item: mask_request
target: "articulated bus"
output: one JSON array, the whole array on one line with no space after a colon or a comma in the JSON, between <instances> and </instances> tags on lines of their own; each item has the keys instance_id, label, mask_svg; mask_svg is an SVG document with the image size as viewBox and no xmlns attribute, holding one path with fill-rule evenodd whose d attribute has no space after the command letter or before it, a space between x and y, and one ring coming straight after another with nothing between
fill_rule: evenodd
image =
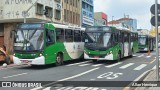
<instances>
[{"instance_id":1,"label":"articulated bus","mask_svg":"<svg viewBox=\"0 0 160 90\"><path fill-rule=\"evenodd\" d=\"M138 33L131 32L128 30L124 30L118 29L114 27L104 26L92 26L94 27L90 27L86 28L84 38L85 45L84 48L84 59L90 59L94 62L97 62L99 60L115 60L119 61L121 58L129 56L132 56L132 54L138 52Z\"/></svg>"},{"instance_id":2,"label":"articulated bus","mask_svg":"<svg viewBox=\"0 0 160 90\"><path fill-rule=\"evenodd\" d=\"M139 47L139 51L146 51L150 50L153 51L155 46L155 38L151 36L147 35L138 35L138 41Z\"/></svg>"},{"instance_id":3,"label":"articulated bus","mask_svg":"<svg viewBox=\"0 0 160 90\"><path fill-rule=\"evenodd\" d=\"M55 63L56 65L60 65L64 63L62 62L65 61L75 59L83 58L84 44L84 43L82 40L82 36L84 32L85 29L83 28L72 26L65 25L61 24L47 23L26 23L22 24L18 24L16 28L16 30L14 30L14 53L13 60L15 64L20 64L39 65L43 65Z\"/></svg>"}]
</instances>

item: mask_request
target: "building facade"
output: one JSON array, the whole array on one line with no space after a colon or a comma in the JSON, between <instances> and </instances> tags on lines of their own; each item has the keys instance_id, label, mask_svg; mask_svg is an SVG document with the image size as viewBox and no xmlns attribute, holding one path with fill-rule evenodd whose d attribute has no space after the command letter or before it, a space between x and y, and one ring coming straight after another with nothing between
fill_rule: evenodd
<instances>
[{"instance_id":1,"label":"building facade","mask_svg":"<svg viewBox=\"0 0 160 90\"><path fill-rule=\"evenodd\" d=\"M94 26L106 26L107 24L108 18L107 14L106 14L102 12L95 12L94 15Z\"/></svg>"},{"instance_id":2,"label":"building facade","mask_svg":"<svg viewBox=\"0 0 160 90\"><path fill-rule=\"evenodd\" d=\"M127 25L130 30L134 32L137 32L137 21L138 20L127 17L125 17L118 20L118 21L125 24L126 25Z\"/></svg>"},{"instance_id":3,"label":"building facade","mask_svg":"<svg viewBox=\"0 0 160 90\"><path fill-rule=\"evenodd\" d=\"M80 6L80 0L62 0L62 19L63 23L76 25L80 26L80 9L81 11Z\"/></svg>"},{"instance_id":4,"label":"building facade","mask_svg":"<svg viewBox=\"0 0 160 90\"><path fill-rule=\"evenodd\" d=\"M61 0L0 0L0 34L0 46L5 45L8 52L11 53L13 52L13 40L10 36L12 29L13 31L18 23L23 23L24 21L24 15L27 15L26 16L26 22L38 22L47 21L62 22L61 19ZM27 11L28 9L28 12L26 12Z\"/></svg>"},{"instance_id":5,"label":"building facade","mask_svg":"<svg viewBox=\"0 0 160 90\"><path fill-rule=\"evenodd\" d=\"M117 26L118 25L120 27L126 28L131 31L136 32L137 32L137 21L138 20L127 17L123 17L125 18L121 18L117 20L115 20L108 22L108 25L113 26Z\"/></svg>"},{"instance_id":6,"label":"building facade","mask_svg":"<svg viewBox=\"0 0 160 90\"><path fill-rule=\"evenodd\" d=\"M93 0L81 0L81 25L82 27L93 26L94 24L94 7Z\"/></svg>"}]
</instances>

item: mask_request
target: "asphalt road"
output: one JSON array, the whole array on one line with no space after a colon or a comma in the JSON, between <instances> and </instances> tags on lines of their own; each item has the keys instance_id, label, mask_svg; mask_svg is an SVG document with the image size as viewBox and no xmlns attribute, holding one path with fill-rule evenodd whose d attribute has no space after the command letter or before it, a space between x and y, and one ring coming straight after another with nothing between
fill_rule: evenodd
<instances>
[{"instance_id":1,"label":"asphalt road","mask_svg":"<svg viewBox=\"0 0 160 90\"><path fill-rule=\"evenodd\" d=\"M151 52L151 53L150 57L148 57L146 52L140 52L142 53L137 53L131 58L125 58L119 62L107 61L100 61L97 63L93 63L89 60L79 60L67 62L62 66L49 65L45 66L33 66L35 67L29 66L22 66L10 65L6 68L0 67L0 81L50 81L48 82L44 82L46 87L34 88L13 88L11 89L14 90L26 90L30 89L35 90L121 90L126 86L119 87L115 87L115 85L117 86L125 81L133 81L146 71L152 69L155 65L156 64L155 59L155 52ZM5 90L9 90L12 88L5 88L7 87L3 88L0 88L0 89ZM108 81L116 81L114 82L106 82ZM108 87L109 85L113 85L112 87ZM61 84L60 80L61 81L63 82Z\"/></svg>"}]
</instances>

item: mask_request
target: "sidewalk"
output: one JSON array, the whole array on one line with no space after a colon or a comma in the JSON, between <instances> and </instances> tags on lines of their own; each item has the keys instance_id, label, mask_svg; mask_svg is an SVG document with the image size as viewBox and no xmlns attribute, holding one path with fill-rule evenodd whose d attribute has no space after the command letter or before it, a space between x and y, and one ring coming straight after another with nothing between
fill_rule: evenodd
<instances>
[{"instance_id":1,"label":"sidewalk","mask_svg":"<svg viewBox=\"0 0 160 90\"><path fill-rule=\"evenodd\" d=\"M156 77L156 70L154 69L150 71L146 77L143 77L145 78L141 81L156 81L157 80ZM160 90L160 87L131 87L130 90Z\"/></svg>"}]
</instances>

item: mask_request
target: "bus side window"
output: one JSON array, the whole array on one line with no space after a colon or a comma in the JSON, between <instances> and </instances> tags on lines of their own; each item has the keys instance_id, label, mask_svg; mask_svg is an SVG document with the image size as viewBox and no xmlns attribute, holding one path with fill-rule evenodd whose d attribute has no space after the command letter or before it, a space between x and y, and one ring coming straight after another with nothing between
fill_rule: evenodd
<instances>
[{"instance_id":1,"label":"bus side window","mask_svg":"<svg viewBox=\"0 0 160 90\"><path fill-rule=\"evenodd\" d=\"M74 30L74 42L81 42L81 34L80 30Z\"/></svg>"},{"instance_id":2,"label":"bus side window","mask_svg":"<svg viewBox=\"0 0 160 90\"><path fill-rule=\"evenodd\" d=\"M54 31L50 30L46 30L46 40L47 46L51 45L51 44L55 43L54 35Z\"/></svg>"},{"instance_id":3,"label":"bus side window","mask_svg":"<svg viewBox=\"0 0 160 90\"><path fill-rule=\"evenodd\" d=\"M81 41L84 42L85 42L85 34L84 36L85 32L83 31L81 31Z\"/></svg>"},{"instance_id":4,"label":"bus side window","mask_svg":"<svg viewBox=\"0 0 160 90\"><path fill-rule=\"evenodd\" d=\"M69 29L66 29L65 32L65 38L66 42L73 42L73 30Z\"/></svg>"},{"instance_id":5,"label":"bus side window","mask_svg":"<svg viewBox=\"0 0 160 90\"><path fill-rule=\"evenodd\" d=\"M59 42L64 42L65 41L64 34L64 29L58 28L56 30L56 41Z\"/></svg>"}]
</instances>

